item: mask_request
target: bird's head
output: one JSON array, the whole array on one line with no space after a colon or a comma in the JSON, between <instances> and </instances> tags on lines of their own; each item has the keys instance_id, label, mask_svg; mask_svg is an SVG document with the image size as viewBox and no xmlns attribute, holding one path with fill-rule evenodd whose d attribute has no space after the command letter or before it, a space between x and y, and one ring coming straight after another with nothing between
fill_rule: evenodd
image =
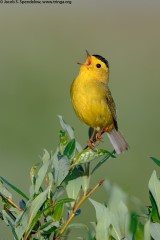
<instances>
[{"instance_id":1,"label":"bird's head","mask_svg":"<svg viewBox=\"0 0 160 240\"><path fill-rule=\"evenodd\" d=\"M86 51L87 55L85 63L77 63L80 64L80 74L86 74L88 77L89 78L95 79L103 82L107 82L108 81L109 69L109 64L107 60L101 56L96 54L92 55L89 54L87 50Z\"/></svg>"}]
</instances>

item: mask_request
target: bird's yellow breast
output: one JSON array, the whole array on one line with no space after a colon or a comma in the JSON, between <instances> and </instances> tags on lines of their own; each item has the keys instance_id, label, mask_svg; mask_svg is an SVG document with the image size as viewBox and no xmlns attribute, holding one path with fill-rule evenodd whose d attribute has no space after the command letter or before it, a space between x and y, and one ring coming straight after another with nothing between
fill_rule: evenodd
<instances>
[{"instance_id":1,"label":"bird's yellow breast","mask_svg":"<svg viewBox=\"0 0 160 240\"><path fill-rule=\"evenodd\" d=\"M101 129L105 127L109 127L112 129L114 125L112 115L109 108L107 104L107 99L106 101L107 94L106 85L95 79L94 78L90 79L88 75L84 74L84 75L80 74L79 75L73 82L71 86L71 97L74 108L76 113L80 119L88 125L92 127L92 128Z\"/></svg>"}]
</instances>

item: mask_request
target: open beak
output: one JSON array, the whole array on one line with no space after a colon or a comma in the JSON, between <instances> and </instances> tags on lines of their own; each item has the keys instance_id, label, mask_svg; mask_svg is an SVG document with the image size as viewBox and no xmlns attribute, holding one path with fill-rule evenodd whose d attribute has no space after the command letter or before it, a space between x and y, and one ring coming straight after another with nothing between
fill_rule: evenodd
<instances>
[{"instance_id":1,"label":"open beak","mask_svg":"<svg viewBox=\"0 0 160 240\"><path fill-rule=\"evenodd\" d=\"M82 65L88 67L90 64L91 66L91 56L87 50L86 49L87 59L86 57L86 62L84 63L79 63L78 61L78 64L82 66Z\"/></svg>"},{"instance_id":2,"label":"open beak","mask_svg":"<svg viewBox=\"0 0 160 240\"><path fill-rule=\"evenodd\" d=\"M87 57L90 57L90 55L87 49L86 51Z\"/></svg>"}]
</instances>

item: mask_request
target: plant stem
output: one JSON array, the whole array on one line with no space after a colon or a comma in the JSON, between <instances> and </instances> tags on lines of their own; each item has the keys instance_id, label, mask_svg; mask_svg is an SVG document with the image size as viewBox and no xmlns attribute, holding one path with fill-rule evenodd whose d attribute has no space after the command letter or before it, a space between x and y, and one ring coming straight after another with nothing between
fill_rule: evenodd
<instances>
[{"instance_id":1,"label":"plant stem","mask_svg":"<svg viewBox=\"0 0 160 240\"><path fill-rule=\"evenodd\" d=\"M86 162L88 163L85 163L84 167L85 165L85 172L86 176L88 176L89 178L90 174L90 162Z\"/></svg>"},{"instance_id":2,"label":"plant stem","mask_svg":"<svg viewBox=\"0 0 160 240\"><path fill-rule=\"evenodd\" d=\"M76 205L75 205L73 210L68 219L61 229L59 233L59 236L63 234L66 229L76 214L77 211L86 199L90 197L88 196L92 196L90 195L93 194L98 188L100 186L103 184L104 180L101 180L94 188L89 191L84 195L82 197ZM56 238L57 240L60 238Z\"/></svg>"},{"instance_id":3,"label":"plant stem","mask_svg":"<svg viewBox=\"0 0 160 240\"><path fill-rule=\"evenodd\" d=\"M22 209L12 201L12 200L1 193L0 192L0 196L6 200L8 201L6 202L8 202L13 206L20 211L22 211Z\"/></svg>"}]
</instances>

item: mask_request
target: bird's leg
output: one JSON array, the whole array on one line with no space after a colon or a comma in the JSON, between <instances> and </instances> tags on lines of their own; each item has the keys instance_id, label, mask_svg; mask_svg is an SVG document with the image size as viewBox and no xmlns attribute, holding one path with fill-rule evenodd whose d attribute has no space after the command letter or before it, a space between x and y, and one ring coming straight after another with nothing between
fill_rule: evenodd
<instances>
[{"instance_id":1,"label":"bird's leg","mask_svg":"<svg viewBox=\"0 0 160 240\"><path fill-rule=\"evenodd\" d=\"M109 131L110 128L109 127L105 127L103 130L102 134Z\"/></svg>"},{"instance_id":2,"label":"bird's leg","mask_svg":"<svg viewBox=\"0 0 160 240\"><path fill-rule=\"evenodd\" d=\"M97 133L96 136L96 140L100 142L102 141L102 134L105 134L103 133L108 132L109 128L110 127L105 127L107 128L104 128Z\"/></svg>"},{"instance_id":3,"label":"bird's leg","mask_svg":"<svg viewBox=\"0 0 160 240\"><path fill-rule=\"evenodd\" d=\"M88 145L89 148L94 149L95 146L94 142L94 138L96 130L94 129L90 138L87 145Z\"/></svg>"},{"instance_id":4,"label":"bird's leg","mask_svg":"<svg viewBox=\"0 0 160 240\"><path fill-rule=\"evenodd\" d=\"M100 142L102 141L102 138L103 130L100 130L96 135L96 140Z\"/></svg>"}]
</instances>

